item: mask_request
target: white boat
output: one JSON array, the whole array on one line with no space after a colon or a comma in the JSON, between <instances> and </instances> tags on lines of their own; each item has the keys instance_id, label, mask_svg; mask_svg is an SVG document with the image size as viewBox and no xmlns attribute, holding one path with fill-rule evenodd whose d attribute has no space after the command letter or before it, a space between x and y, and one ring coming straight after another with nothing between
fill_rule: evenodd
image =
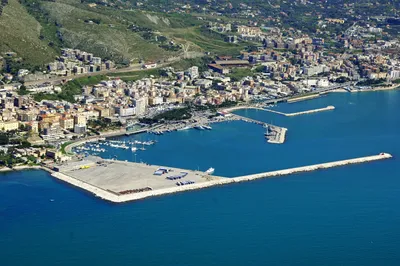
<instances>
[{"instance_id":1,"label":"white boat","mask_svg":"<svg viewBox=\"0 0 400 266\"><path fill-rule=\"evenodd\" d=\"M137 148L135 147L131 147L131 151L133 152L137 151Z\"/></svg>"},{"instance_id":2,"label":"white boat","mask_svg":"<svg viewBox=\"0 0 400 266\"><path fill-rule=\"evenodd\" d=\"M205 125L202 127L208 130L211 130L213 128L210 126Z\"/></svg>"},{"instance_id":3,"label":"white boat","mask_svg":"<svg viewBox=\"0 0 400 266\"><path fill-rule=\"evenodd\" d=\"M209 175L212 175L214 173L215 169L211 167L211 168L208 169L205 173Z\"/></svg>"},{"instance_id":4,"label":"white boat","mask_svg":"<svg viewBox=\"0 0 400 266\"><path fill-rule=\"evenodd\" d=\"M190 129L190 127L188 126L186 126L180 129L178 130L180 131Z\"/></svg>"}]
</instances>

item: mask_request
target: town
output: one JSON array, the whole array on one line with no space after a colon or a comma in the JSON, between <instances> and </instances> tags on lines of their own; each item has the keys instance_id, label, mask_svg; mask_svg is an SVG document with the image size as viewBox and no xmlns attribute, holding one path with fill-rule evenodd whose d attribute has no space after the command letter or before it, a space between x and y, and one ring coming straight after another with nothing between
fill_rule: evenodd
<instances>
[{"instance_id":1,"label":"town","mask_svg":"<svg viewBox=\"0 0 400 266\"><path fill-rule=\"evenodd\" d=\"M186 54L173 65L174 60L144 61L136 62L127 67L79 49L63 48L56 60L47 64L45 71L32 71L21 68L14 74L6 72L0 75L1 85L1 111L0 128L2 136L2 164L9 166L17 164L37 164L46 159L52 161L69 160L63 147L72 142L97 136L113 136L147 131L152 132L161 125L180 124L171 128L186 128L188 123L194 127L228 119L223 109L237 105L246 106L257 104L272 105L281 101L293 101L313 98L328 92L353 92L394 89L400 86L400 40L385 34L388 29L380 26L377 22L356 22L335 37L321 38L321 32L312 34L291 28L282 28L275 26L260 26L256 23L226 23L221 20L210 20L201 29L217 34L223 34L225 43L250 43L236 55L204 52L199 61ZM327 18L319 21L318 25L321 29L345 24L346 20ZM1 65L5 64L16 55L12 52L3 55ZM241 6L242 12L251 11L246 17L258 14L248 6ZM183 69L178 65L183 61L188 66Z\"/></svg>"}]
</instances>

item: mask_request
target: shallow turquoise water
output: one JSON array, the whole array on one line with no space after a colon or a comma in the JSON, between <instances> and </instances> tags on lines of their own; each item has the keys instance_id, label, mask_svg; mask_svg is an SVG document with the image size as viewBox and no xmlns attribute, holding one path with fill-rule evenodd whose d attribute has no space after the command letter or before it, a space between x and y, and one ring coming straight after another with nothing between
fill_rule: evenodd
<instances>
[{"instance_id":1,"label":"shallow turquoise water","mask_svg":"<svg viewBox=\"0 0 400 266\"><path fill-rule=\"evenodd\" d=\"M274 109L287 112L294 112L334 105L337 110L299 117L284 117L262 111L242 110L240 114L288 127L287 142L283 145L267 144L263 136L264 130L261 126L239 122L215 124L212 131L200 131L192 130L168 134L158 137L159 142L144 152L139 152L135 159L155 164L205 170L212 165L218 175L233 176L328 161L376 154L383 151L392 153L396 158L390 160L338 168L280 178L258 181L154 198L136 202L116 205L99 200L84 192L54 180L43 171L30 171L0 174L0 265L205 265L400 265L400 231L400 165L396 157L400 154L400 91L351 94L335 94L310 101L280 105ZM120 159L134 160L132 153L120 150L111 150ZM153 135L141 135L133 137L142 140L156 137Z\"/></svg>"}]
</instances>

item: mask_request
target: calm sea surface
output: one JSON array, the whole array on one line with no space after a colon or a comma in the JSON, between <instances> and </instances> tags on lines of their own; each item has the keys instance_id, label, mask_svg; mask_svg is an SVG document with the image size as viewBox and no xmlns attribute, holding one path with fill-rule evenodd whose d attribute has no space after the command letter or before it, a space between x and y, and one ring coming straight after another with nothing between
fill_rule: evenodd
<instances>
[{"instance_id":1,"label":"calm sea surface","mask_svg":"<svg viewBox=\"0 0 400 266\"><path fill-rule=\"evenodd\" d=\"M120 139L148 140L157 138L158 143L134 154L129 151L111 148L103 156L162 165L204 170L214 166L216 175L229 177L388 152L394 155L394 159L366 164L349 166L273 179L269 179L154 198L118 205L108 203L58 181L42 171L26 171L0 174L0 266L27 265L195 265L400 265L400 164L397 158L400 154L400 91L334 94L310 101L279 105L274 109L285 112L294 112L334 105L337 110L296 117L285 117L263 111L241 110L236 113L289 128L285 145L266 144L261 126L239 122L230 122L212 125L213 131L192 130L175 132L159 136L144 134Z\"/></svg>"}]
</instances>

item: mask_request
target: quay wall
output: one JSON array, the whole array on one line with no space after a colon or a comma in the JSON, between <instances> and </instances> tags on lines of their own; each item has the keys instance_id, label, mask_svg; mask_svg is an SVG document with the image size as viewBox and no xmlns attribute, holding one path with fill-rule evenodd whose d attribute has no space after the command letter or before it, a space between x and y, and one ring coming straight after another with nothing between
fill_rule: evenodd
<instances>
[{"instance_id":1,"label":"quay wall","mask_svg":"<svg viewBox=\"0 0 400 266\"><path fill-rule=\"evenodd\" d=\"M53 171L52 176L62 181L69 183L69 184L87 191L95 195L96 196L109 201L114 202L122 202L118 195L111 192L95 186L90 184L74 178L59 172L54 172Z\"/></svg>"},{"instance_id":2,"label":"quay wall","mask_svg":"<svg viewBox=\"0 0 400 266\"><path fill-rule=\"evenodd\" d=\"M112 202L119 203L143 199L150 197L176 193L187 191L200 189L215 186L250 181L265 178L269 178L293 174L303 172L307 172L353 164L365 163L380 160L392 158L392 155L387 153L380 153L382 154L370 156L351 159L325 163L287 169L250 175L243 176L232 178L219 178L216 180L206 182L168 188L149 191L124 195L118 195L109 191L100 188L58 172L54 172L52 176L58 179L85 190L101 198Z\"/></svg>"}]
</instances>

